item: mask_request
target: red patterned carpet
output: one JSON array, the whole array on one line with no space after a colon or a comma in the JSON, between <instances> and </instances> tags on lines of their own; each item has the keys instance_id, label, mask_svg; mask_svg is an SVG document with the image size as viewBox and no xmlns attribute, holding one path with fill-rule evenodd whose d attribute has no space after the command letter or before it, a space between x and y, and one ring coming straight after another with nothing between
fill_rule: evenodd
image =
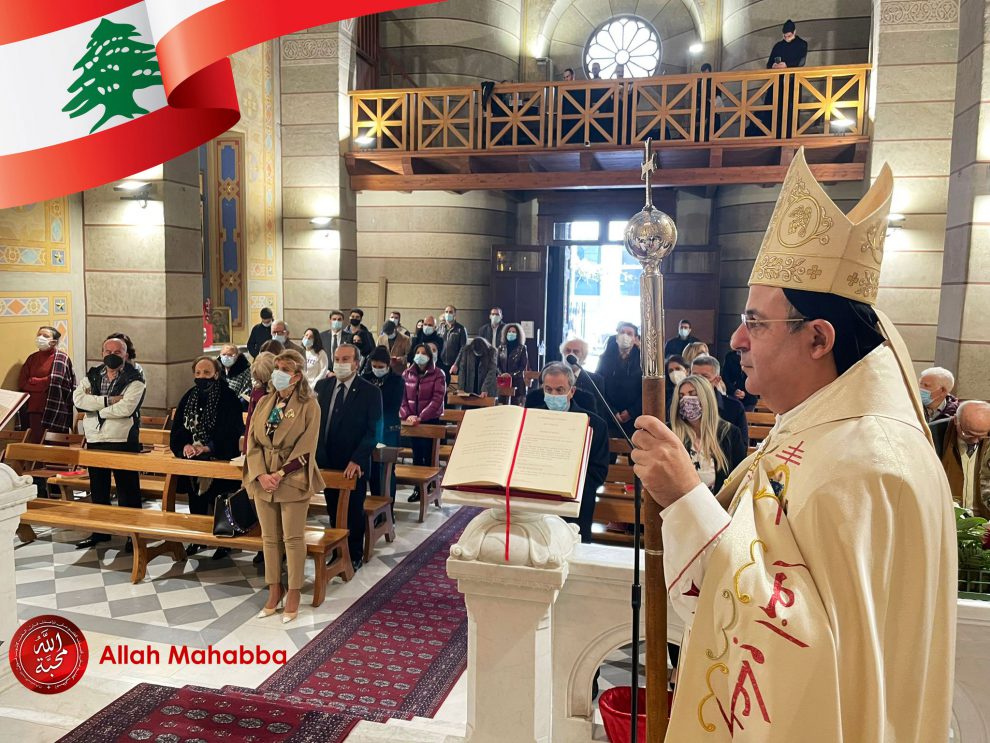
<instances>
[{"instance_id":1,"label":"red patterned carpet","mask_svg":"<svg viewBox=\"0 0 990 743\"><path fill-rule=\"evenodd\" d=\"M256 689L225 687L219 691L189 686L179 689L143 683L119 698L63 738L58 743L101 743L149 740L158 743L340 743L361 718L381 722L391 718L432 717L467 666L467 613L455 582L446 576L445 564L450 548L480 509L462 508L377 584Z\"/></svg>"}]
</instances>

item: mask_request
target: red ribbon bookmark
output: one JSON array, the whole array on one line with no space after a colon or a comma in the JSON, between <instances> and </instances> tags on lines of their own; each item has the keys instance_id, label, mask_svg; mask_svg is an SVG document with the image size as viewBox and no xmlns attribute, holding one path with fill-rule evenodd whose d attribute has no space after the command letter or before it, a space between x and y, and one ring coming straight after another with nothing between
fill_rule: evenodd
<instances>
[{"instance_id":1,"label":"red ribbon bookmark","mask_svg":"<svg viewBox=\"0 0 990 743\"><path fill-rule=\"evenodd\" d=\"M505 490L506 520L505 559L507 563L509 559L510 519L510 491L511 481L517 457L525 422L526 414L526 409L524 408L518 436L514 448Z\"/></svg>"}]
</instances>

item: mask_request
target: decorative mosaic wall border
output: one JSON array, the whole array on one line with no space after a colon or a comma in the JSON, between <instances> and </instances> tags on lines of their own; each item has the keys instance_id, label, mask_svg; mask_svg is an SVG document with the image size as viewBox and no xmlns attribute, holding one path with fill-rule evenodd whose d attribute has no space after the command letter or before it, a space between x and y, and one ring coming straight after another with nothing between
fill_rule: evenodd
<instances>
[{"instance_id":1,"label":"decorative mosaic wall border","mask_svg":"<svg viewBox=\"0 0 990 743\"><path fill-rule=\"evenodd\" d=\"M62 335L60 344L71 356L72 348L70 328L71 324L71 292L61 292L38 294L29 293L0 295L0 322L22 322L28 318L33 318L38 326L49 325L59 330Z\"/></svg>"},{"instance_id":2,"label":"decorative mosaic wall border","mask_svg":"<svg viewBox=\"0 0 990 743\"><path fill-rule=\"evenodd\" d=\"M25 240L12 235L0 235L0 271L25 271L51 273L68 273L70 269L68 232L68 208L67 199L63 197L45 202L41 205L34 205L30 208L42 207L45 211L45 240ZM14 209L7 213L16 213L19 209Z\"/></svg>"},{"instance_id":3,"label":"decorative mosaic wall border","mask_svg":"<svg viewBox=\"0 0 990 743\"><path fill-rule=\"evenodd\" d=\"M214 140L212 176L214 180L215 207L212 212L213 234L215 238L217 269L215 276L213 301L214 305L230 307L232 328L244 328L246 245L245 189L244 168L245 136L238 132L228 132Z\"/></svg>"}]
</instances>

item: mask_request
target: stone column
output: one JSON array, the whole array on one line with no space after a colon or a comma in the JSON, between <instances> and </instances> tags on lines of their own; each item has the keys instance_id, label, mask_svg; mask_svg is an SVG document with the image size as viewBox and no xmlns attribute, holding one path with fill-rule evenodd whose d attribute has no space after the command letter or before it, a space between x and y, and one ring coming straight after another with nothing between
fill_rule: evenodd
<instances>
[{"instance_id":1,"label":"stone column","mask_svg":"<svg viewBox=\"0 0 990 743\"><path fill-rule=\"evenodd\" d=\"M17 611L15 565L13 546L13 537L19 523L20 516L26 511L26 504L36 497L37 488L32 482L31 478L18 476L9 466L0 464L0 644L5 656L14 632L18 626ZM6 688L13 679L10 665L4 657L0 667L0 690Z\"/></svg>"},{"instance_id":2,"label":"stone column","mask_svg":"<svg viewBox=\"0 0 990 743\"><path fill-rule=\"evenodd\" d=\"M490 509L473 519L452 549L447 564L447 575L458 580L459 591L464 594L469 617L467 685L468 689L467 740L473 743L549 743L553 740L551 731L553 674L551 624L552 607L568 576L567 559L578 540L577 529L556 516L524 513L512 516L509 560L505 561L505 511Z\"/></svg>"},{"instance_id":3,"label":"stone column","mask_svg":"<svg viewBox=\"0 0 990 743\"><path fill-rule=\"evenodd\" d=\"M884 162L889 162L896 180L891 211L907 215L903 228L887 237L877 304L893 319L906 342L917 370L931 365L935 358L935 342L942 276L947 206L949 189L959 21L956 1L903 2L896 0L875 0L873 8L873 64L871 92L875 108L870 173L875 178Z\"/></svg>"},{"instance_id":4,"label":"stone column","mask_svg":"<svg viewBox=\"0 0 990 743\"><path fill-rule=\"evenodd\" d=\"M191 362L202 353L202 265L202 232L198 158L195 150L134 177L152 184L153 199L143 206L137 201L120 199L124 194L112 190L116 182L84 192L83 224L85 245L85 281L87 305L87 366L101 362L103 341L110 333L123 332L131 337L147 381L146 409L163 410L174 407L191 384Z\"/></svg>"},{"instance_id":5,"label":"stone column","mask_svg":"<svg viewBox=\"0 0 990 743\"><path fill-rule=\"evenodd\" d=\"M948 180L948 206L935 359L936 363L955 372L958 380L956 394L966 398L987 399L990 395L990 383L986 371L990 356L990 325L986 322L990 308L990 101L990 23L987 19L990 4L984 0L963 0L959 6L958 66L956 70L954 123L952 127L951 176Z\"/></svg>"},{"instance_id":6,"label":"stone column","mask_svg":"<svg viewBox=\"0 0 990 743\"><path fill-rule=\"evenodd\" d=\"M338 308L348 309L356 305L357 260L355 202L344 160L350 138L350 107L348 96L355 52L351 41L354 19L284 36L280 42L280 87L282 135L283 267L284 316L296 340L307 327L328 328L328 310ZM329 230L315 230L309 220L321 216L335 219Z\"/></svg>"}]
</instances>

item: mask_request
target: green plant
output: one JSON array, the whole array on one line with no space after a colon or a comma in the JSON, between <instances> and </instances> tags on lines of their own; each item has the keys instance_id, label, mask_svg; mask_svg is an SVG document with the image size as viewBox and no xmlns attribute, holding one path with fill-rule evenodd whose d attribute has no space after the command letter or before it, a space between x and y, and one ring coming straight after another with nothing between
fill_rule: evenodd
<instances>
[{"instance_id":1,"label":"green plant","mask_svg":"<svg viewBox=\"0 0 990 743\"><path fill-rule=\"evenodd\" d=\"M990 571L990 531L987 519L975 516L967 509L955 505L958 547L959 565L960 569L981 570Z\"/></svg>"}]
</instances>

